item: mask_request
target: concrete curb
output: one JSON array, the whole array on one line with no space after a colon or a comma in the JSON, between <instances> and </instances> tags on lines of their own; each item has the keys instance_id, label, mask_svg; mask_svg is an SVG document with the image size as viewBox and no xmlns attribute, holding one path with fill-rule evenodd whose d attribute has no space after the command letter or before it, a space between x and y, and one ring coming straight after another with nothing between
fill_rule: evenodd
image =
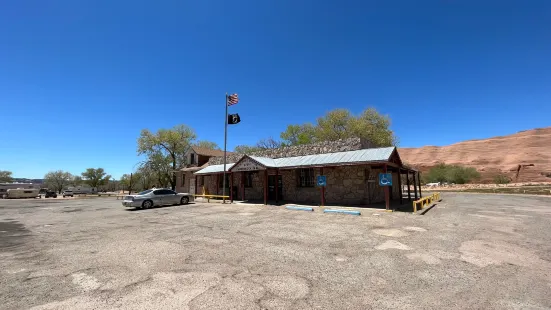
<instances>
[{"instance_id":1,"label":"concrete curb","mask_svg":"<svg viewBox=\"0 0 551 310\"><path fill-rule=\"evenodd\" d=\"M339 209L324 209L323 213L338 213L345 214L354 215L358 216L362 214L361 213L360 211L347 210Z\"/></svg>"},{"instance_id":2,"label":"concrete curb","mask_svg":"<svg viewBox=\"0 0 551 310\"><path fill-rule=\"evenodd\" d=\"M286 206L286 209L290 210L305 211L309 211L313 212L314 211L312 207L302 207L290 206Z\"/></svg>"}]
</instances>

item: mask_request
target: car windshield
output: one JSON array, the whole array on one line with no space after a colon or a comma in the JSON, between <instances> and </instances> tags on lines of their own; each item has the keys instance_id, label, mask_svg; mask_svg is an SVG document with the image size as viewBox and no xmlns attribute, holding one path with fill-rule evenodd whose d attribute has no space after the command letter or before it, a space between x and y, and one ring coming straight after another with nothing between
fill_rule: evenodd
<instances>
[{"instance_id":1,"label":"car windshield","mask_svg":"<svg viewBox=\"0 0 551 310\"><path fill-rule=\"evenodd\" d=\"M151 192L153 191L151 190L147 190L143 191L137 194L140 195L145 195L150 193Z\"/></svg>"}]
</instances>

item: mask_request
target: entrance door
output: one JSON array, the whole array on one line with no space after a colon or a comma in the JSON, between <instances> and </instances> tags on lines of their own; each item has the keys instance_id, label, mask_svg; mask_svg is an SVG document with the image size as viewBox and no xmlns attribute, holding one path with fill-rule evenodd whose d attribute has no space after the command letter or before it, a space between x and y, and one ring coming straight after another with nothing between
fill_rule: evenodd
<instances>
[{"instance_id":1,"label":"entrance door","mask_svg":"<svg viewBox=\"0 0 551 310\"><path fill-rule=\"evenodd\" d=\"M275 184L276 176L274 175L269 175L268 178L268 199L271 200L275 200L276 198L276 193ZM278 199L281 200L283 199L283 193L282 176L278 174Z\"/></svg>"}]
</instances>

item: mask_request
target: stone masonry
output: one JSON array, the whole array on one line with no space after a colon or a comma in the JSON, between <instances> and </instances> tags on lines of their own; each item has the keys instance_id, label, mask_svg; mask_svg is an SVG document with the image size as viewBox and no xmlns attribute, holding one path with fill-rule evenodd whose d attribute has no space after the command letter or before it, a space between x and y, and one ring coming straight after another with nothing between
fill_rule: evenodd
<instances>
[{"instance_id":1,"label":"stone masonry","mask_svg":"<svg viewBox=\"0 0 551 310\"><path fill-rule=\"evenodd\" d=\"M275 149L268 149L252 153L247 155L260 157L277 158L291 157L309 155L321 154L339 152L359 150L373 147L373 145L367 140L359 138L351 138L349 139L344 139L333 141L328 141L305 145L283 147ZM227 163L236 163L244 154L233 153L227 155ZM223 157L212 157L209 161L209 165L223 164Z\"/></svg>"}]
</instances>

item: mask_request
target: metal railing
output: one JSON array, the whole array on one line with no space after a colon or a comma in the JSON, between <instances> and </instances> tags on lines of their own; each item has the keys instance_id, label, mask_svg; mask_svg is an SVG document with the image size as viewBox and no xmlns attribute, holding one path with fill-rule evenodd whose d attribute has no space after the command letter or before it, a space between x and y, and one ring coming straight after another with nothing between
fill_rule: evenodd
<instances>
[{"instance_id":1,"label":"metal railing","mask_svg":"<svg viewBox=\"0 0 551 310\"><path fill-rule=\"evenodd\" d=\"M418 209L420 210L426 207L430 207L433 203L437 201L441 201L441 198L440 193L433 193L432 195L425 197L415 201L413 201L413 213L416 213Z\"/></svg>"}]
</instances>

